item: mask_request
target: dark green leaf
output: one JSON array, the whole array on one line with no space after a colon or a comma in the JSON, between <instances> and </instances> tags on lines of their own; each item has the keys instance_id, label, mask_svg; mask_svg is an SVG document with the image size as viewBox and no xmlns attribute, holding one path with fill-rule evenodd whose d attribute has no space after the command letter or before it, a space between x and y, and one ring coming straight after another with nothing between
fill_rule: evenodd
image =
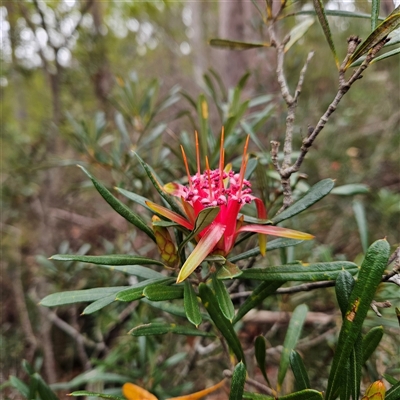
<instances>
[{"instance_id":1,"label":"dark green leaf","mask_svg":"<svg viewBox=\"0 0 400 400\"><path fill-rule=\"evenodd\" d=\"M178 299L183 298L183 291L184 293L183 285L175 285L171 286L159 285L153 285L155 284L147 286L144 290L143 293L149 300L154 301L162 301Z\"/></svg>"},{"instance_id":2,"label":"dark green leaf","mask_svg":"<svg viewBox=\"0 0 400 400\"><path fill-rule=\"evenodd\" d=\"M255 344L255 357L259 368L264 378L268 384L270 386L271 386L266 372L266 340L264 336L261 335L256 337Z\"/></svg>"},{"instance_id":3,"label":"dark green leaf","mask_svg":"<svg viewBox=\"0 0 400 400\"><path fill-rule=\"evenodd\" d=\"M234 315L235 310L232 301L228 292L224 284L221 280L217 279L216 274L212 274L212 281L215 294L219 307L223 314L228 320L232 322Z\"/></svg>"},{"instance_id":4,"label":"dark green leaf","mask_svg":"<svg viewBox=\"0 0 400 400\"><path fill-rule=\"evenodd\" d=\"M383 327L381 326L377 326L375 327L374 327L363 337L362 342L362 349L363 355L362 364L365 364L375 350L379 344L383 336Z\"/></svg>"},{"instance_id":5,"label":"dark green leaf","mask_svg":"<svg viewBox=\"0 0 400 400\"><path fill-rule=\"evenodd\" d=\"M277 266L273 266L262 268L253 268L245 270L243 272L239 277L239 279L250 279L268 281L314 281L335 280L340 272L344 269L353 275L355 275L358 271L357 265L351 262L343 261L335 261L337 262L318 263L306 265L296 264L292 264Z\"/></svg>"},{"instance_id":6,"label":"dark green leaf","mask_svg":"<svg viewBox=\"0 0 400 400\"><path fill-rule=\"evenodd\" d=\"M213 337L214 334L196 329L191 327L181 326L174 324L170 324L162 322L156 322L154 323L144 324L134 328L129 332L130 335L135 336L139 336L160 335L168 333L173 333L183 335L194 336L198 336Z\"/></svg>"},{"instance_id":7,"label":"dark green leaf","mask_svg":"<svg viewBox=\"0 0 400 400\"><path fill-rule=\"evenodd\" d=\"M347 63L345 68L348 68L352 63L365 54L371 49L387 37L393 30L397 29L400 25L400 6L397 6L389 16L380 24L376 28L367 38L364 42L362 42L354 53L349 59Z\"/></svg>"},{"instance_id":8,"label":"dark green leaf","mask_svg":"<svg viewBox=\"0 0 400 400\"><path fill-rule=\"evenodd\" d=\"M279 400L322 400L323 396L321 392L311 389L306 389L301 391L279 397Z\"/></svg>"},{"instance_id":9,"label":"dark green leaf","mask_svg":"<svg viewBox=\"0 0 400 400\"><path fill-rule=\"evenodd\" d=\"M371 17L371 31L374 31L376 28L378 24L379 15L380 11L380 0L372 0Z\"/></svg>"},{"instance_id":10,"label":"dark green leaf","mask_svg":"<svg viewBox=\"0 0 400 400\"><path fill-rule=\"evenodd\" d=\"M211 39L209 42L210 45L214 47L224 48L232 50L244 50L264 47L268 47L272 46L268 43L251 43L239 41L223 39L219 39L215 38L217 39Z\"/></svg>"},{"instance_id":11,"label":"dark green leaf","mask_svg":"<svg viewBox=\"0 0 400 400\"><path fill-rule=\"evenodd\" d=\"M235 367L232 377L230 394L229 396L229 400L242 400L243 397L244 387L246 379L246 374L247 374L245 365L243 362L239 362Z\"/></svg>"},{"instance_id":12,"label":"dark green leaf","mask_svg":"<svg viewBox=\"0 0 400 400\"><path fill-rule=\"evenodd\" d=\"M284 282L277 281L269 282L268 281L260 284L245 301L240 307L237 312L236 316L232 322L234 324L240 320L245 315L251 310L260 305L265 298L274 293L280 286L284 284Z\"/></svg>"},{"instance_id":13,"label":"dark green leaf","mask_svg":"<svg viewBox=\"0 0 400 400\"><path fill-rule=\"evenodd\" d=\"M107 296L96 301L92 303L84 309L81 315L87 315L95 312L101 309L114 302L115 300L115 294L110 294L112 295Z\"/></svg>"},{"instance_id":14,"label":"dark green leaf","mask_svg":"<svg viewBox=\"0 0 400 400\"><path fill-rule=\"evenodd\" d=\"M365 318L376 290L380 282L389 257L390 247L386 240L380 240L373 243L368 250L358 275L358 279L351 293L347 310L341 329L335 354L333 360L326 393L326 400L332 400L336 398L336 394L340 387L340 384L346 364L354 347L355 342L359 336Z\"/></svg>"},{"instance_id":15,"label":"dark green leaf","mask_svg":"<svg viewBox=\"0 0 400 400\"><path fill-rule=\"evenodd\" d=\"M344 318L347 310L351 293L355 283L353 276L348 272L348 271L344 270L339 272L336 281L335 290L338 303L340 309L342 313L342 318Z\"/></svg>"},{"instance_id":16,"label":"dark green leaf","mask_svg":"<svg viewBox=\"0 0 400 400\"><path fill-rule=\"evenodd\" d=\"M149 228L144 220L136 214L131 211L128 207L112 195L110 191L103 185L99 182L83 167L78 165L92 181L94 186L108 204L119 214L134 225L144 232L155 242L155 237L153 231Z\"/></svg>"},{"instance_id":17,"label":"dark green leaf","mask_svg":"<svg viewBox=\"0 0 400 400\"><path fill-rule=\"evenodd\" d=\"M308 307L304 304L303 304L296 307L292 315L284 341L278 373L278 390L280 390L288 368L290 355L292 351L295 347L297 343L301 333L303 325L305 321L306 315L308 311Z\"/></svg>"},{"instance_id":18,"label":"dark green leaf","mask_svg":"<svg viewBox=\"0 0 400 400\"><path fill-rule=\"evenodd\" d=\"M331 179L324 179L313 186L306 193L304 196L291 206L279 214L275 216L272 220L273 223L276 224L294 216L305 210L330 193L334 186L334 181Z\"/></svg>"},{"instance_id":19,"label":"dark green leaf","mask_svg":"<svg viewBox=\"0 0 400 400\"><path fill-rule=\"evenodd\" d=\"M200 312L199 304L197 296L191 283L187 280L185 280L184 285L184 307L187 318L191 323L198 327L202 321L202 316Z\"/></svg>"},{"instance_id":20,"label":"dark green leaf","mask_svg":"<svg viewBox=\"0 0 400 400\"><path fill-rule=\"evenodd\" d=\"M295 380L295 385L297 390L299 391L310 388L310 383L308 375L302 359L299 353L292 349L290 356L290 363L291 367Z\"/></svg>"},{"instance_id":21,"label":"dark green leaf","mask_svg":"<svg viewBox=\"0 0 400 400\"><path fill-rule=\"evenodd\" d=\"M118 396L100 393L87 391L81 390L83 391L76 391L69 394L69 396L80 397L78 396L97 397L108 399L115 400L126 400L125 397Z\"/></svg>"},{"instance_id":22,"label":"dark green leaf","mask_svg":"<svg viewBox=\"0 0 400 400\"><path fill-rule=\"evenodd\" d=\"M338 69L339 69L339 61L337 56L335 47L333 41L331 32L327 18L322 0L313 0L314 8L317 16L320 23L329 46L334 57L335 63Z\"/></svg>"},{"instance_id":23,"label":"dark green leaf","mask_svg":"<svg viewBox=\"0 0 400 400\"><path fill-rule=\"evenodd\" d=\"M231 322L223 315L220 309L216 298L214 294L210 288L205 284L201 283L199 287L199 294L203 304L217 328L225 339L239 361L244 361L244 355L242 347Z\"/></svg>"},{"instance_id":24,"label":"dark green leaf","mask_svg":"<svg viewBox=\"0 0 400 400\"><path fill-rule=\"evenodd\" d=\"M400 397L400 381L399 381L389 389L386 393L385 400L398 400Z\"/></svg>"},{"instance_id":25,"label":"dark green leaf","mask_svg":"<svg viewBox=\"0 0 400 400\"><path fill-rule=\"evenodd\" d=\"M38 384L37 385L37 390L42 400L58 400L58 398L55 394L50 388L47 384L38 373L36 373L31 377L32 381L33 379L37 380Z\"/></svg>"},{"instance_id":26,"label":"dark green leaf","mask_svg":"<svg viewBox=\"0 0 400 400\"><path fill-rule=\"evenodd\" d=\"M155 285L166 284L170 284L175 281L175 278L159 278L149 279L138 283L132 286L128 289L123 290L116 293L116 300L118 301L129 302L140 299L144 296L144 288L150 285L157 284Z\"/></svg>"}]
</instances>

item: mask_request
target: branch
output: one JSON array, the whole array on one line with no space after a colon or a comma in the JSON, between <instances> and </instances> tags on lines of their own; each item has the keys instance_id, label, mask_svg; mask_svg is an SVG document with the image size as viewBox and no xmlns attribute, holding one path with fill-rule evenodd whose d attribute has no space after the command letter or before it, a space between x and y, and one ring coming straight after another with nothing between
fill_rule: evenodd
<instances>
[{"instance_id":1,"label":"branch","mask_svg":"<svg viewBox=\"0 0 400 400\"><path fill-rule=\"evenodd\" d=\"M276 396L276 392L265 385L262 384L257 381L246 376L246 383L249 385L254 387L263 393L264 393L271 396ZM233 374L232 371L228 370L224 370L223 372L224 376L228 378L232 378Z\"/></svg>"}]
</instances>

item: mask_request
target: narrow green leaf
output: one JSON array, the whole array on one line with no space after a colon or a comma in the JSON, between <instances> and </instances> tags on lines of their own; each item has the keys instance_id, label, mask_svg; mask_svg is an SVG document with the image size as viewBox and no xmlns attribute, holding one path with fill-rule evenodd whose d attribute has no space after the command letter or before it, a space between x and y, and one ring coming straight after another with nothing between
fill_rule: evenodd
<instances>
[{"instance_id":1,"label":"narrow green leaf","mask_svg":"<svg viewBox=\"0 0 400 400\"><path fill-rule=\"evenodd\" d=\"M363 203L357 200L353 200L353 209L355 216L358 228L362 246L364 252L365 254L368 248L368 227L365 210Z\"/></svg>"},{"instance_id":2,"label":"narrow green leaf","mask_svg":"<svg viewBox=\"0 0 400 400\"><path fill-rule=\"evenodd\" d=\"M250 279L266 281L316 281L335 280L341 271L345 270L354 275L358 272L358 268L356 264L346 261L335 261L337 262L318 263L306 265L296 264L292 264L277 266L273 266L262 268L252 268L244 271L239 277L239 279Z\"/></svg>"},{"instance_id":3,"label":"narrow green leaf","mask_svg":"<svg viewBox=\"0 0 400 400\"><path fill-rule=\"evenodd\" d=\"M90 302L98 300L108 296L119 292L122 290L130 288L130 286L122 286L120 287L105 287L82 290L61 292L49 295L42 299L39 304L45 306L49 307L82 302Z\"/></svg>"},{"instance_id":4,"label":"narrow green leaf","mask_svg":"<svg viewBox=\"0 0 400 400\"><path fill-rule=\"evenodd\" d=\"M184 283L184 307L187 318L192 324L198 327L202 321L202 316L200 311L198 299L193 287L191 283L187 279Z\"/></svg>"},{"instance_id":5,"label":"narrow green leaf","mask_svg":"<svg viewBox=\"0 0 400 400\"><path fill-rule=\"evenodd\" d=\"M339 69L339 61L337 56L335 47L333 41L331 32L327 18L322 0L313 0L314 8L316 12L316 14L320 23L329 46L334 57L335 63L338 69Z\"/></svg>"},{"instance_id":6,"label":"narrow green leaf","mask_svg":"<svg viewBox=\"0 0 400 400\"><path fill-rule=\"evenodd\" d=\"M340 310L341 310L343 319L348 308L350 296L354 286L355 281L352 275L348 271L344 270L338 273L336 281L335 289L336 295Z\"/></svg>"},{"instance_id":7,"label":"narrow green leaf","mask_svg":"<svg viewBox=\"0 0 400 400\"><path fill-rule=\"evenodd\" d=\"M244 387L246 379L246 375L247 373L245 364L243 362L239 362L235 367L232 377L231 386L229 397L229 400L242 400L243 397Z\"/></svg>"},{"instance_id":8,"label":"narrow green leaf","mask_svg":"<svg viewBox=\"0 0 400 400\"><path fill-rule=\"evenodd\" d=\"M252 43L240 41L221 39L216 38L210 40L209 43L211 46L233 50L246 50L250 49L266 47L271 47L270 43Z\"/></svg>"},{"instance_id":9,"label":"narrow green leaf","mask_svg":"<svg viewBox=\"0 0 400 400\"><path fill-rule=\"evenodd\" d=\"M384 59L391 57L400 53L400 47L385 53L375 58L371 61L371 64L373 64ZM363 57L361 57L356 61L349 66L351 67L355 67L361 65L362 63L365 59L364 55Z\"/></svg>"},{"instance_id":10,"label":"narrow green leaf","mask_svg":"<svg viewBox=\"0 0 400 400\"><path fill-rule=\"evenodd\" d=\"M251 310L255 308L262 303L263 300L270 295L272 295L279 287L286 282L274 281L271 282L267 281L260 284L245 301L240 307L237 312L236 316L232 322L234 324L240 320L245 315Z\"/></svg>"},{"instance_id":11,"label":"narrow green leaf","mask_svg":"<svg viewBox=\"0 0 400 400\"><path fill-rule=\"evenodd\" d=\"M389 389L386 393L385 400L398 400L400 397L400 381L399 381Z\"/></svg>"},{"instance_id":12,"label":"narrow green leaf","mask_svg":"<svg viewBox=\"0 0 400 400\"><path fill-rule=\"evenodd\" d=\"M146 279L159 278L164 277L164 275L159 272L156 271L149 268L143 267L139 265L116 266L100 265L98 265L99 267L111 270L112 271L117 271L125 273L129 275L131 275Z\"/></svg>"},{"instance_id":13,"label":"narrow green leaf","mask_svg":"<svg viewBox=\"0 0 400 400\"><path fill-rule=\"evenodd\" d=\"M37 380L38 384L37 386L37 390L42 400L59 400L57 396L55 394L43 379L38 373L36 373L30 378Z\"/></svg>"},{"instance_id":14,"label":"narrow green leaf","mask_svg":"<svg viewBox=\"0 0 400 400\"><path fill-rule=\"evenodd\" d=\"M344 185L333 188L331 192L330 193L332 194L346 196L352 196L358 194L365 194L369 193L369 188L367 185L363 184L347 184L349 185Z\"/></svg>"},{"instance_id":15,"label":"narrow green leaf","mask_svg":"<svg viewBox=\"0 0 400 400\"><path fill-rule=\"evenodd\" d=\"M362 342L362 351L363 355L362 364L365 364L375 350L379 344L383 336L383 327L381 326L377 326L375 327L374 327L363 337Z\"/></svg>"},{"instance_id":16,"label":"narrow green leaf","mask_svg":"<svg viewBox=\"0 0 400 400\"><path fill-rule=\"evenodd\" d=\"M343 377L342 382L340 386L339 392L339 396L340 400L350 400L352 395L352 386L349 378L350 370L350 360L347 360L345 368L343 373Z\"/></svg>"},{"instance_id":17,"label":"narrow green leaf","mask_svg":"<svg viewBox=\"0 0 400 400\"><path fill-rule=\"evenodd\" d=\"M178 205L174 198L168 194L163 190L162 186L155 175L154 174L150 166L146 163L144 161L136 152L135 154L150 180L159 194L170 206L173 210L174 211L181 215L182 215L182 210Z\"/></svg>"},{"instance_id":18,"label":"narrow green leaf","mask_svg":"<svg viewBox=\"0 0 400 400\"><path fill-rule=\"evenodd\" d=\"M123 290L116 293L115 299L118 301L129 302L140 299L144 296L144 288L148 286L153 284L158 285L164 284L168 285L173 283L175 279L166 277L167 278L155 278L146 280L133 285L128 289Z\"/></svg>"},{"instance_id":19,"label":"narrow green leaf","mask_svg":"<svg viewBox=\"0 0 400 400\"><path fill-rule=\"evenodd\" d=\"M84 309L81 315L86 315L91 314L101 309L114 302L115 300L115 294L110 294L112 295L107 296L96 301L92 303Z\"/></svg>"},{"instance_id":20,"label":"narrow green leaf","mask_svg":"<svg viewBox=\"0 0 400 400\"><path fill-rule=\"evenodd\" d=\"M259 368L264 378L268 384L270 386L271 386L266 371L266 340L264 336L260 335L256 337L255 344L255 357Z\"/></svg>"},{"instance_id":21,"label":"narrow green leaf","mask_svg":"<svg viewBox=\"0 0 400 400\"><path fill-rule=\"evenodd\" d=\"M392 12L382 23L378 25L374 31L362 42L354 53L349 59L346 65L346 69L355 61L366 53L380 42L386 38L393 30L397 29L400 25L400 4Z\"/></svg>"},{"instance_id":22,"label":"narrow green leaf","mask_svg":"<svg viewBox=\"0 0 400 400\"><path fill-rule=\"evenodd\" d=\"M324 398L323 397L322 393L316 390L310 389L306 389L301 391L279 397L279 400L321 400Z\"/></svg>"},{"instance_id":23,"label":"narrow green leaf","mask_svg":"<svg viewBox=\"0 0 400 400\"><path fill-rule=\"evenodd\" d=\"M123 195L127 198L144 207L145 208L150 210L150 209L145 202L150 200L146 198L137 194L121 188L115 187L114 189Z\"/></svg>"},{"instance_id":24,"label":"narrow green leaf","mask_svg":"<svg viewBox=\"0 0 400 400\"><path fill-rule=\"evenodd\" d=\"M209 122L208 124L209 116L208 105L207 100L204 94L199 94L197 102L197 111L199 119L200 125L199 137L200 149L200 153L204 155L208 153L208 145L207 141L209 128Z\"/></svg>"},{"instance_id":25,"label":"narrow green leaf","mask_svg":"<svg viewBox=\"0 0 400 400\"><path fill-rule=\"evenodd\" d=\"M299 353L294 350L292 350L290 354L290 360L289 358L291 368L295 379L296 390L300 391L306 389L310 389L310 382L307 371L305 367L302 359Z\"/></svg>"},{"instance_id":26,"label":"narrow green leaf","mask_svg":"<svg viewBox=\"0 0 400 400\"><path fill-rule=\"evenodd\" d=\"M284 341L278 373L278 390L280 390L288 368L290 355L292 351L295 347L297 343L301 333L303 325L305 321L306 315L308 311L308 307L304 304L297 306L293 312Z\"/></svg>"},{"instance_id":27,"label":"narrow green leaf","mask_svg":"<svg viewBox=\"0 0 400 400\"><path fill-rule=\"evenodd\" d=\"M285 52L287 52L296 42L302 38L314 22L314 18L306 18L301 22L296 25L295 26L290 32L290 34L289 32L290 38L289 42L285 45Z\"/></svg>"},{"instance_id":28,"label":"narrow green leaf","mask_svg":"<svg viewBox=\"0 0 400 400\"><path fill-rule=\"evenodd\" d=\"M217 299L211 289L205 284L201 283L199 287L199 294L203 304L217 328L225 339L235 355L239 361L244 361L244 354L239 340L233 328L232 324L222 313L218 305Z\"/></svg>"},{"instance_id":29,"label":"narrow green leaf","mask_svg":"<svg viewBox=\"0 0 400 400\"><path fill-rule=\"evenodd\" d=\"M97 397L114 400L126 400L125 397L118 396L100 393L87 391L81 390L83 391L75 391L67 395L70 396L77 397L82 396L93 397Z\"/></svg>"},{"instance_id":30,"label":"narrow green leaf","mask_svg":"<svg viewBox=\"0 0 400 400\"><path fill-rule=\"evenodd\" d=\"M108 189L94 178L84 167L78 165L88 177L92 180L93 184L97 190L108 204L119 214L138 228L144 232L155 242L155 237L153 231L149 228L144 220L136 214L131 211L128 207L115 197L112 194Z\"/></svg>"},{"instance_id":31,"label":"narrow green leaf","mask_svg":"<svg viewBox=\"0 0 400 400\"><path fill-rule=\"evenodd\" d=\"M267 252L281 248L295 246L303 242L303 240L294 239L286 238L280 238L269 241L267 244ZM260 249L257 245L257 247L242 253L235 256L229 257L228 260L233 263L243 259L246 259L260 255Z\"/></svg>"},{"instance_id":32,"label":"narrow green leaf","mask_svg":"<svg viewBox=\"0 0 400 400\"><path fill-rule=\"evenodd\" d=\"M371 31L374 31L376 28L378 24L379 15L380 11L380 0L372 0L371 19Z\"/></svg>"},{"instance_id":33,"label":"narrow green leaf","mask_svg":"<svg viewBox=\"0 0 400 400\"><path fill-rule=\"evenodd\" d=\"M155 323L144 324L136 327L129 331L128 333L133 336L141 336L160 335L168 333L173 333L182 335L211 337L216 336L209 332L202 331L191 327L181 326L174 324L170 324L162 322L153 322Z\"/></svg>"},{"instance_id":34,"label":"narrow green leaf","mask_svg":"<svg viewBox=\"0 0 400 400\"><path fill-rule=\"evenodd\" d=\"M179 246L179 252L185 245L202 231L213 222L220 211L220 207L208 207L199 212L194 225L194 229L191 232Z\"/></svg>"},{"instance_id":35,"label":"narrow green leaf","mask_svg":"<svg viewBox=\"0 0 400 400\"><path fill-rule=\"evenodd\" d=\"M334 181L331 179L324 179L313 186L307 191L305 195L291 206L279 214L275 216L272 220L273 224L277 224L293 216L298 214L311 206L317 202L330 193L334 186Z\"/></svg>"},{"instance_id":36,"label":"narrow green leaf","mask_svg":"<svg viewBox=\"0 0 400 400\"><path fill-rule=\"evenodd\" d=\"M371 14L367 13L348 11L340 10L325 10L325 14L329 16L336 16L348 18L354 18L369 19L371 18ZM303 10L288 14L284 17L290 17L298 15L314 15L317 13L313 10ZM383 17L379 17L378 19L383 21L384 19Z\"/></svg>"},{"instance_id":37,"label":"narrow green leaf","mask_svg":"<svg viewBox=\"0 0 400 400\"><path fill-rule=\"evenodd\" d=\"M232 301L228 292L224 284L221 280L217 279L216 274L212 274L212 281L215 294L219 307L223 314L228 320L232 322L235 314L235 310Z\"/></svg>"},{"instance_id":38,"label":"narrow green leaf","mask_svg":"<svg viewBox=\"0 0 400 400\"><path fill-rule=\"evenodd\" d=\"M355 342L352 350L350 354L348 374L344 377L348 382L348 387L349 385L351 395L353 399L359 399L362 368L363 364L362 363L362 337L360 333Z\"/></svg>"},{"instance_id":39,"label":"narrow green leaf","mask_svg":"<svg viewBox=\"0 0 400 400\"><path fill-rule=\"evenodd\" d=\"M221 280L228 279L232 279L237 277L241 275L242 274L242 270L236 265L227 260L226 259L224 263L216 273L218 279L223 279Z\"/></svg>"},{"instance_id":40,"label":"narrow green leaf","mask_svg":"<svg viewBox=\"0 0 400 400\"><path fill-rule=\"evenodd\" d=\"M21 395L27 398L29 398L29 388L26 384L16 377L14 376L10 376L9 379L10 385L21 393Z\"/></svg>"},{"instance_id":41,"label":"narrow green leaf","mask_svg":"<svg viewBox=\"0 0 400 400\"><path fill-rule=\"evenodd\" d=\"M276 398L274 397L269 396L256 393L246 392L246 390L243 394L243 399L250 400L276 400Z\"/></svg>"},{"instance_id":42,"label":"narrow green leaf","mask_svg":"<svg viewBox=\"0 0 400 400\"><path fill-rule=\"evenodd\" d=\"M154 301L164 301L178 299L183 298L184 290L182 285L174 285L170 286L160 285L149 285L144 289L143 293L149 300Z\"/></svg>"},{"instance_id":43,"label":"narrow green leaf","mask_svg":"<svg viewBox=\"0 0 400 400\"><path fill-rule=\"evenodd\" d=\"M333 400L339 388L343 373L344 366L349 358L354 346L355 342L359 336L365 318L376 290L380 282L389 257L390 247L386 240L380 240L373 243L369 248L362 264L358 275L358 279L351 293L347 310L339 336L337 347L332 363L326 394L326 400Z\"/></svg>"},{"instance_id":44,"label":"narrow green leaf","mask_svg":"<svg viewBox=\"0 0 400 400\"><path fill-rule=\"evenodd\" d=\"M398 380L392 376L388 374L382 374L383 378L385 378L385 380L386 380L393 386L399 383L400 383L400 380Z\"/></svg>"}]
</instances>

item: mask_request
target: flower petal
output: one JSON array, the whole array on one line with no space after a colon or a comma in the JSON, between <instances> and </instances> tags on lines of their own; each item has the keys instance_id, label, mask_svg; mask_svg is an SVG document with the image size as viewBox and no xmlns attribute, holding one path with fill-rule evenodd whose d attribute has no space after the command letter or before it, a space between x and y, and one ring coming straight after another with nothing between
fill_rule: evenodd
<instances>
[{"instance_id":1,"label":"flower petal","mask_svg":"<svg viewBox=\"0 0 400 400\"><path fill-rule=\"evenodd\" d=\"M258 198L255 197L254 200L256 205L258 217L260 219L267 219L267 212L264 204L262 200ZM265 235L258 233L258 237L260 252L262 256L265 256L266 250L267 239Z\"/></svg>"},{"instance_id":2,"label":"flower petal","mask_svg":"<svg viewBox=\"0 0 400 400\"><path fill-rule=\"evenodd\" d=\"M210 394L214 392L223 386L225 382L225 379L210 387L200 391L190 394L182 396L171 398L166 400L198 400L204 397L209 394Z\"/></svg>"},{"instance_id":3,"label":"flower petal","mask_svg":"<svg viewBox=\"0 0 400 400\"><path fill-rule=\"evenodd\" d=\"M225 230L226 226L218 223L213 223L204 235L197 244L193 251L189 256L184 264L181 269L177 279L177 284L185 280L200 264L211 252L222 236Z\"/></svg>"},{"instance_id":4,"label":"flower petal","mask_svg":"<svg viewBox=\"0 0 400 400\"><path fill-rule=\"evenodd\" d=\"M238 233L245 232L253 232L270 235L288 238L303 240L310 240L314 239L314 236L307 233L302 232L281 227L264 225L247 225L242 227L238 231Z\"/></svg>"},{"instance_id":5,"label":"flower petal","mask_svg":"<svg viewBox=\"0 0 400 400\"><path fill-rule=\"evenodd\" d=\"M174 222L175 222L188 229L191 230L193 229L193 225L185 219L178 214L162 206L156 204L150 201L146 201L146 205L152 210L157 213L169 219Z\"/></svg>"},{"instance_id":6,"label":"flower petal","mask_svg":"<svg viewBox=\"0 0 400 400\"><path fill-rule=\"evenodd\" d=\"M172 195L180 197L184 196L186 194L184 186L177 183L171 182L172 183L165 184L163 187L164 191L169 194Z\"/></svg>"},{"instance_id":7,"label":"flower petal","mask_svg":"<svg viewBox=\"0 0 400 400\"><path fill-rule=\"evenodd\" d=\"M155 396L146 390L134 384L130 383L125 383L122 388L123 395L129 400L159 400Z\"/></svg>"}]
</instances>

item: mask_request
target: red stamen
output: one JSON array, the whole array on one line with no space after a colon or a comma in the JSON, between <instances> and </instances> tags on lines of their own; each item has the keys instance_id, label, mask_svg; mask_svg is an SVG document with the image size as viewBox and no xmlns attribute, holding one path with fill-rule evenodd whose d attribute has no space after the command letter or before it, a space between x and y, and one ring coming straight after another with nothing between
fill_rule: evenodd
<instances>
[{"instance_id":1,"label":"red stamen","mask_svg":"<svg viewBox=\"0 0 400 400\"><path fill-rule=\"evenodd\" d=\"M197 168L197 173L199 177L201 173L200 158L199 144L198 135L197 131L195 131L195 142L196 150Z\"/></svg>"},{"instance_id":2,"label":"red stamen","mask_svg":"<svg viewBox=\"0 0 400 400\"><path fill-rule=\"evenodd\" d=\"M189 186L191 190L192 188L192 181L190 173L188 164L187 159L183 146L181 144L181 150L183 158L184 163L185 165L186 171L188 178Z\"/></svg>"},{"instance_id":3,"label":"red stamen","mask_svg":"<svg viewBox=\"0 0 400 400\"><path fill-rule=\"evenodd\" d=\"M209 163L207 155L205 158L206 162L206 167L208 179L209 189L210 202L212 198L212 185L210 173L210 170Z\"/></svg>"},{"instance_id":4,"label":"red stamen","mask_svg":"<svg viewBox=\"0 0 400 400\"><path fill-rule=\"evenodd\" d=\"M223 179L224 161L224 152L225 154L224 147L224 127L222 127L221 134L220 153L219 169L220 175L219 189L222 190L223 186Z\"/></svg>"}]
</instances>

